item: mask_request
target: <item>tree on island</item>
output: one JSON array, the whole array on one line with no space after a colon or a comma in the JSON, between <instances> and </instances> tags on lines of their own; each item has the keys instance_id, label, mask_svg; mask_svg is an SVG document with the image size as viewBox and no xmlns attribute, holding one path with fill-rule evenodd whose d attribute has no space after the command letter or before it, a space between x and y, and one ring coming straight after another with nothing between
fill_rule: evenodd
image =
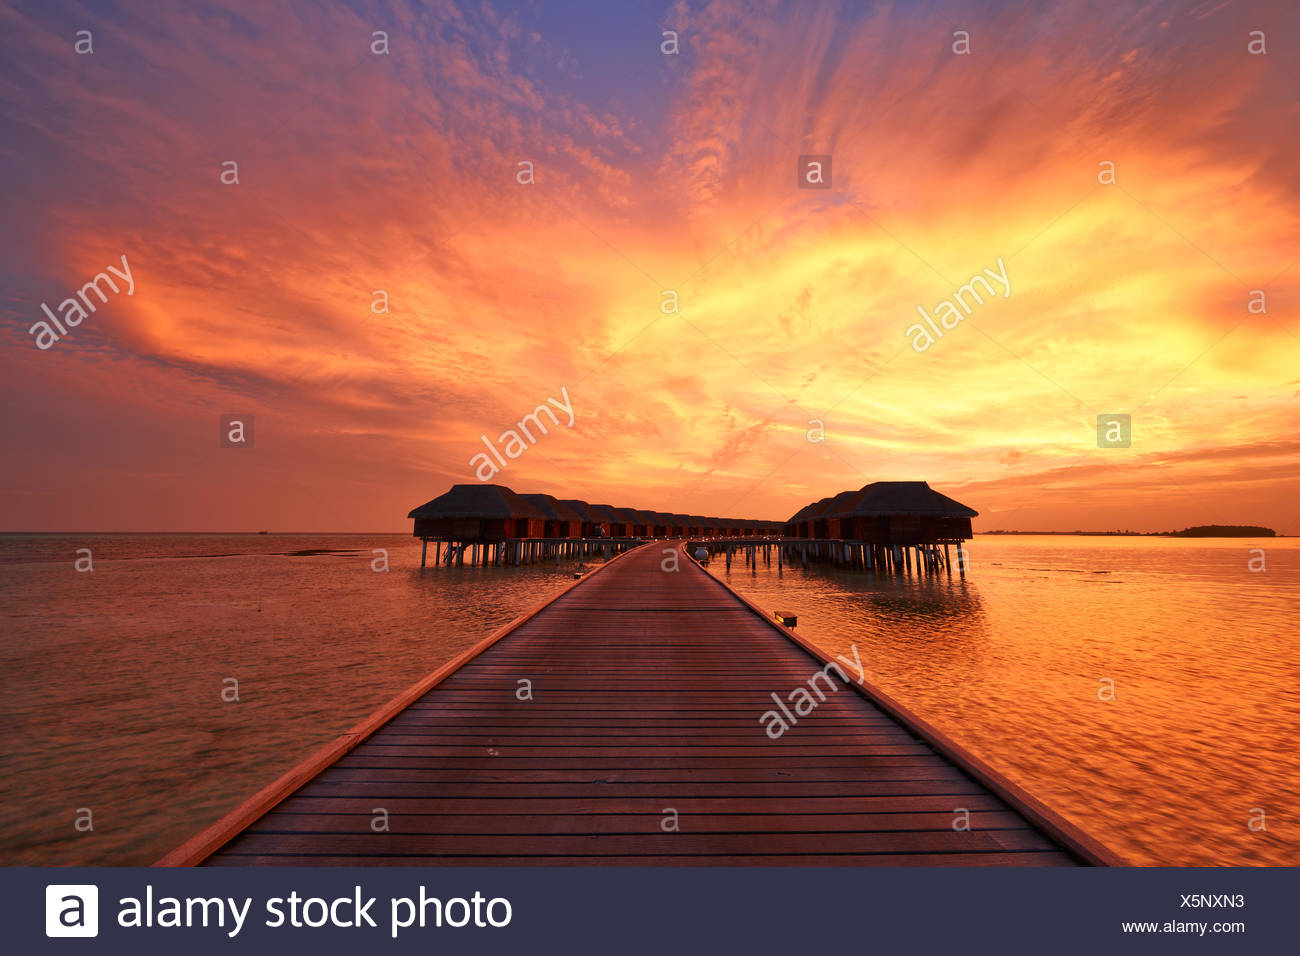
<instances>
[{"instance_id":1,"label":"tree on island","mask_svg":"<svg viewBox=\"0 0 1300 956\"><path fill-rule=\"evenodd\" d=\"M1189 527L1181 531L1168 532L1169 536L1194 537L1274 537L1277 533L1272 529L1256 526L1206 525Z\"/></svg>"}]
</instances>

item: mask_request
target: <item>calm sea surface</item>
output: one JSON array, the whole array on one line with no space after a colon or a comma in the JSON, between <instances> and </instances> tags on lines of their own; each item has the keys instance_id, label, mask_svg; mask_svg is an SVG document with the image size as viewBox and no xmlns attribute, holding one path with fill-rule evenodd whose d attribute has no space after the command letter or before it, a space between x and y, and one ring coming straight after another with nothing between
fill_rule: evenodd
<instances>
[{"instance_id":1,"label":"calm sea surface","mask_svg":"<svg viewBox=\"0 0 1300 956\"><path fill-rule=\"evenodd\" d=\"M420 544L409 536L300 535L104 536L0 536L0 716L7 729L0 765L0 862L11 864L142 864L152 862L432 670L572 582L572 567L419 569ZM83 806L92 810L94 832L79 832L74 825ZM75 571L78 548L91 548L93 572ZM228 678L238 680L239 702L222 701ZM390 571L374 571L375 549L387 550Z\"/></svg>"},{"instance_id":2,"label":"calm sea surface","mask_svg":"<svg viewBox=\"0 0 1300 956\"><path fill-rule=\"evenodd\" d=\"M0 714L8 728L0 765L0 862L11 864L150 863L428 672L572 581L570 567L418 570L419 545L407 536L67 536L0 536ZM968 578L884 580L812 569L713 570L763 607L796 611L802 633L837 654L856 644L873 681L1136 863L1178 864L1300 864L1300 641L1300 541L981 537L974 542ZM1253 547L1264 548L1267 571L1247 571ZM75 570L78 548L91 548L94 571ZM93 813L93 831L75 828L83 807ZM231 678L238 681L239 702L221 700ZM390 571L371 570L385 548Z\"/></svg>"},{"instance_id":3,"label":"calm sea surface","mask_svg":"<svg viewBox=\"0 0 1300 956\"><path fill-rule=\"evenodd\" d=\"M1128 859L1136 863L1175 865L1300 865L1300 539L1199 539L981 535L971 544L968 577L883 578L824 570L711 565L714 573L763 608L798 613L800 633L829 651L846 654L856 644L868 673L865 677ZM1264 572L1249 571L1254 549L1263 549Z\"/></svg>"}]
</instances>

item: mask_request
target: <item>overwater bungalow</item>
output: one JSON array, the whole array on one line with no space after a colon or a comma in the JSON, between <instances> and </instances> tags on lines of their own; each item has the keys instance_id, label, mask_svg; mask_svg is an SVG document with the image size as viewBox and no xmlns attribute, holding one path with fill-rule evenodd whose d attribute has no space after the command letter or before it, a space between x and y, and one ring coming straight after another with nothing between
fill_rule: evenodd
<instances>
[{"instance_id":1,"label":"overwater bungalow","mask_svg":"<svg viewBox=\"0 0 1300 956\"><path fill-rule=\"evenodd\" d=\"M834 496L812 515L813 537L825 540L852 538L852 519L850 515L851 510L866 493L866 488L841 492Z\"/></svg>"},{"instance_id":2,"label":"overwater bungalow","mask_svg":"<svg viewBox=\"0 0 1300 956\"><path fill-rule=\"evenodd\" d=\"M815 538L820 537L824 538L827 530L825 523L818 520L831 506L834 500L834 495L822 499L810 506L799 523L800 537Z\"/></svg>"},{"instance_id":3,"label":"overwater bungalow","mask_svg":"<svg viewBox=\"0 0 1300 956\"><path fill-rule=\"evenodd\" d=\"M911 571L914 562L918 571L952 570L949 546L956 544L959 569L965 570L962 542L972 538L971 520L978 512L930 488L925 481L891 481L874 483L809 504L789 518L784 525L785 535L798 541L790 543L794 554L806 561L820 559L874 570Z\"/></svg>"},{"instance_id":4,"label":"overwater bungalow","mask_svg":"<svg viewBox=\"0 0 1300 956\"><path fill-rule=\"evenodd\" d=\"M606 533L609 537L620 537L625 536L621 529L622 521L615 508L606 504L588 504L588 510L605 529Z\"/></svg>"},{"instance_id":5,"label":"overwater bungalow","mask_svg":"<svg viewBox=\"0 0 1300 956\"><path fill-rule=\"evenodd\" d=\"M805 538L812 537L810 516L815 509L829 501L829 498L824 498L819 501L808 504L804 506L787 520L785 527L785 536L795 538Z\"/></svg>"},{"instance_id":6,"label":"overwater bungalow","mask_svg":"<svg viewBox=\"0 0 1300 956\"><path fill-rule=\"evenodd\" d=\"M646 510L631 510L634 516L633 527L633 535L637 537L651 537L653 534L655 519L654 513Z\"/></svg>"},{"instance_id":7,"label":"overwater bungalow","mask_svg":"<svg viewBox=\"0 0 1300 956\"><path fill-rule=\"evenodd\" d=\"M602 518L595 514L588 503L579 499L560 499L560 503L564 505L579 516L581 520L581 537L588 538L608 537L609 533L609 522L607 518Z\"/></svg>"},{"instance_id":8,"label":"overwater bungalow","mask_svg":"<svg viewBox=\"0 0 1300 956\"><path fill-rule=\"evenodd\" d=\"M797 537L798 522L811 506L805 505L789 518L785 522L783 526L783 532L786 537Z\"/></svg>"},{"instance_id":9,"label":"overwater bungalow","mask_svg":"<svg viewBox=\"0 0 1300 956\"><path fill-rule=\"evenodd\" d=\"M673 516L669 514L660 512L653 512L654 520L654 536L660 538L667 538L671 536L672 532L672 522Z\"/></svg>"},{"instance_id":10,"label":"overwater bungalow","mask_svg":"<svg viewBox=\"0 0 1300 956\"><path fill-rule=\"evenodd\" d=\"M924 481L874 482L862 488L842 517L844 538L874 544L909 546L924 544L958 544L972 537L971 518L978 516L978 512L934 490Z\"/></svg>"},{"instance_id":11,"label":"overwater bungalow","mask_svg":"<svg viewBox=\"0 0 1300 956\"><path fill-rule=\"evenodd\" d=\"M638 524L637 513L632 509L615 507L610 509L613 517L613 522L611 526L611 537L634 537L638 536L636 529Z\"/></svg>"},{"instance_id":12,"label":"overwater bungalow","mask_svg":"<svg viewBox=\"0 0 1300 956\"><path fill-rule=\"evenodd\" d=\"M577 538L582 536L583 520L581 515L550 494L532 493L519 496L535 505L547 517L544 526L543 537L550 539L558 539Z\"/></svg>"},{"instance_id":13,"label":"overwater bungalow","mask_svg":"<svg viewBox=\"0 0 1300 956\"><path fill-rule=\"evenodd\" d=\"M412 510L407 516L415 520L414 533L416 537L473 542L496 542L508 539L543 537L547 515L534 504L505 486L475 483L454 485L448 492Z\"/></svg>"}]
</instances>

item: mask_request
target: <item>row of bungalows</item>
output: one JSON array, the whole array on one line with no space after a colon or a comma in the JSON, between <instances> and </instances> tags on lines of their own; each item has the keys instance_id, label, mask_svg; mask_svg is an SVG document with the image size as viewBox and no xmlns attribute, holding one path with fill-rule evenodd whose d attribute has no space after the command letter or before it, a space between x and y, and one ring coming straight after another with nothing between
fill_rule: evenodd
<instances>
[{"instance_id":1,"label":"row of bungalows","mask_svg":"<svg viewBox=\"0 0 1300 956\"><path fill-rule=\"evenodd\" d=\"M408 515L414 522L414 536L423 539L425 554L430 541L438 542L434 561L441 560L443 543L447 543L447 563L463 563L468 548L473 562L502 563L560 554L582 555L592 552L587 543L600 539L625 543L658 538L773 538L782 535L782 522L717 518L633 509L573 499L560 499L548 494L519 494L502 484L455 484L449 491L412 510ZM583 542L581 547L570 546L572 542Z\"/></svg>"},{"instance_id":2,"label":"row of bungalows","mask_svg":"<svg viewBox=\"0 0 1300 956\"><path fill-rule=\"evenodd\" d=\"M914 552L918 568L952 567L948 547L956 544L959 568L964 571L962 543L972 537L971 519L979 512L931 488L925 481L890 481L874 483L808 504L788 519L783 529L786 540L836 543L837 547L815 548L812 553L852 564L901 570L910 568Z\"/></svg>"}]
</instances>

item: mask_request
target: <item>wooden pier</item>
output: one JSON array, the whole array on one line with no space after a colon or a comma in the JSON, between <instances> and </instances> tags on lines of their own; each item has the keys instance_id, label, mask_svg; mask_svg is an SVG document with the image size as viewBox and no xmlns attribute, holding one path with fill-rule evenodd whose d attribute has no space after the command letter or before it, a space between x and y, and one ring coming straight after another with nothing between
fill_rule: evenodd
<instances>
[{"instance_id":1,"label":"wooden pier","mask_svg":"<svg viewBox=\"0 0 1300 956\"><path fill-rule=\"evenodd\" d=\"M698 567L675 544L654 543L624 553L431 675L160 861L161 865L611 865L1106 865L1121 860L875 688L855 680L859 670L842 660L843 682L825 655ZM806 687L815 709L795 714L792 691ZM787 731L771 736L777 705L792 718Z\"/></svg>"}]
</instances>

